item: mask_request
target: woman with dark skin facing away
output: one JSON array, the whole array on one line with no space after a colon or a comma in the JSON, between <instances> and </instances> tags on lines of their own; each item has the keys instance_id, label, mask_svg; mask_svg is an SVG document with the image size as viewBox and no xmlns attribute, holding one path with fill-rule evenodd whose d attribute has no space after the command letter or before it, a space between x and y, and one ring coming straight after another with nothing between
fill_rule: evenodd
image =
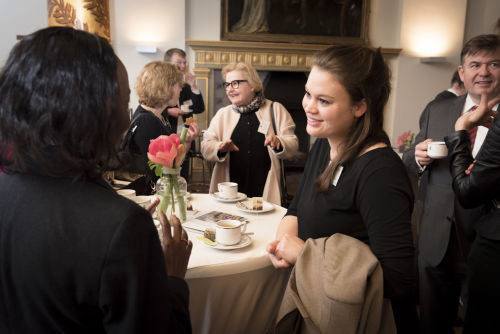
<instances>
[{"instance_id":1,"label":"woman with dark skin facing away","mask_svg":"<svg viewBox=\"0 0 500 334\"><path fill-rule=\"evenodd\" d=\"M0 163L5 169L0 178L0 333L190 333L191 329L188 308L189 292L184 278L192 246L178 220L172 218L172 232L164 215L160 214L163 234L161 243L150 213L128 199L117 194L103 179L102 174L114 166L120 141L129 124L127 109L130 94L126 69L105 39L85 32L65 27L49 27L27 36L15 45L0 75Z\"/></svg>"}]
</instances>

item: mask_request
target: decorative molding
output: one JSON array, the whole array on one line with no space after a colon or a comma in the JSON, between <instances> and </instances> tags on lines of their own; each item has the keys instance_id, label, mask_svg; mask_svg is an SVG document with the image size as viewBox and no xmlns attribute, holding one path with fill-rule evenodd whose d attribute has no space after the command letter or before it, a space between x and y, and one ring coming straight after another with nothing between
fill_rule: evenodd
<instances>
[{"instance_id":1,"label":"decorative molding","mask_svg":"<svg viewBox=\"0 0 500 334\"><path fill-rule=\"evenodd\" d=\"M293 71L309 71L311 64L311 58L314 53L330 46L331 45L309 44L279 43L267 43L228 41L212 41L186 40L186 44L194 50L195 54L195 67L200 68L206 68L219 69L230 63L239 62L245 62L251 64L258 70ZM398 56L402 49L393 48L383 48L382 52L384 56Z\"/></svg>"}]
</instances>

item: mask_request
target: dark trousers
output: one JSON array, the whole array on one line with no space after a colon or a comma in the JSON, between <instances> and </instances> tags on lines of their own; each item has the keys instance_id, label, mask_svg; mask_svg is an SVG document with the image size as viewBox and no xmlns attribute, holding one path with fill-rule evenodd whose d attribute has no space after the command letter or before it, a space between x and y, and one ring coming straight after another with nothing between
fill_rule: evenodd
<instances>
[{"instance_id":1,"label":"dark trousers","mask_svg":"<svg viewBox=\"0 0 500 334\"><path fill-rule=\"evenodd\" d=\"M418 262L419 268L419 288L421 324L421 332L427 334L435 333L440 334L454 333L453 328L456 323L459 300L462 286L465 282L466 271L465 260L457 239L455 227L452 225L448 247L445 255L442 261L438 266L434 267L427 263L426 260L419 256Z\"/></svg>"},{"instance_id":2,"label":"dark trousers","mask_svg":"<svg viewBox=\"0 0 500 334\"><path fill-rule=\"evenodd\" d=\"M500 241L487 239L478 235L472 245L468 260L467 279L467 285L469 294L467 308L465 315L464 333L500 333Z\"/></svg>"}]
</instances>

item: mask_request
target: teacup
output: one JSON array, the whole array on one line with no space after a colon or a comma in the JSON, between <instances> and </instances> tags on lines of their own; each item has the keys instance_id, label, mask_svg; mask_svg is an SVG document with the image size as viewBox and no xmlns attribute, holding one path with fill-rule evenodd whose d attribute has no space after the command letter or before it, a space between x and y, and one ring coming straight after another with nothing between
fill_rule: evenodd
<instances>
[{"instance_id":1,"label":"teacup","mask_svg":"<svg viewBox=\"0 0 500 334\"><path fill-rule=\"evenodd\" d=\"M142 207L145 208L151 203L151 197L149 196L133 196L129 198Z\"/></svg>"},{"instance_id":2,"label":"teacup","mask_svg":"<svg viewBox=\"0 0 500 334\"><path fill-rule=\"evenodd\" d=\"M433 141L428 143L427 154L430 158L437 159L442 159L447 157L448 156L448 152L447 147L444 141Z\"/></svg>"},{"instance_id":3,"label":"teacup","mask_svg":"<svg viewBox=\"0 0 500 334\"><path fill-rule=\"evenodd\" d=\"M239 243L241 240L242 235L246 229L246 223L236 220L221 220L216 223L216 231L215 236L216 242L225 245L233 245Z\"/></svg>"},{"instance_id":4,"label":"teacup","mask_svg":"<svg viewBox=\"0 0 500 334\"><path fill-rule=\"evenodd\" d=\"M222 199L223 198L229 199L236 198L238 194L238 184L233 182L223 182L218 184L219 195Z\"/></svg>"},{"instance_id":5,"label":"teacup","mask_svg":"<svg viewBox=\"0 0 500 334\"><path fill-rule=\"evenodd\" d=\"M118 192L117 193L122 196L130 198L131 197L136 196L136 191L133 189L120 189L116 191Z\"/></svg>"},{"instance_id":6,"label":"teacup","mask_svg":"<svg viewBox=\"0 0 500 334\"><path fill-rule=\"evenodd\" d=\"M185 104L183 105L181 105L181 110L185 113L189 113L190 111L189 105Z\"/></svg>"}]
</instances>

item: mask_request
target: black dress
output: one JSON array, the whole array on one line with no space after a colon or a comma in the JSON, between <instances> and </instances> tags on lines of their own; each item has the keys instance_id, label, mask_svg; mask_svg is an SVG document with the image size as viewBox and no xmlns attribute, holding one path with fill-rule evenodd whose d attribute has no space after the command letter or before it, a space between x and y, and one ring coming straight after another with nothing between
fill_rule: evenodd
<instances>
[{"instance_id":1,"label":"black dress","mask_svg":"<svg viewBox=\"0 0 500 334\"><path fill-rule=\"evenodd\" d=\"M405 167L396 153L389 147L372 150L355 159L344 167L336 185L331 185L325 194L317 191L315 181L329 162L330 147L326 139L318 139L310 153L300 185L287 213L298 217L298 236L302 239L327 237L337 233L343 233L366 243L381 263L384 275L384 295L391 299L398 329L404 332L402 323L410 322L414 311L416 292L416 274L414 262L414 251L410 221L413 204L413 195Z\"/></svg>"},{"instance_id":2,"label":"black dress","mask_svg":"<svg viewBox=\"0 0 500 334\"><path fill-rule=\"evenodd\" d=\"M138 195L150 195L153 191L154 186L158 178L155 174L154 171L149 168L147 154L149 147L150 141L161 135L172 135L174 132L167 121L167 126L156 116L151 112L143 108L139 104L132 118L137 118L137 121L130 125L133 126L138 125L132 137L132 142L130 146L131 151L138 154L142 157L145 168L145 178L141 179L131 187L135 189Z\"/></svg>"},{"instance_id":3,"label":"black dress","mask_svg":"<svg viewBox=\"0 0 500 334\"><path fill-rule=\"evenodd\" d=\"M230 152L230 181L238 183L238 191L244 193L249 197L257 197L262 195L271 164L267 147L264 146L265 136L257 131L259 127L260 123L255 113L256 111L241 114L240 118L231 136L231 140L240 150Z\"/></svg>"}]
</instances>

